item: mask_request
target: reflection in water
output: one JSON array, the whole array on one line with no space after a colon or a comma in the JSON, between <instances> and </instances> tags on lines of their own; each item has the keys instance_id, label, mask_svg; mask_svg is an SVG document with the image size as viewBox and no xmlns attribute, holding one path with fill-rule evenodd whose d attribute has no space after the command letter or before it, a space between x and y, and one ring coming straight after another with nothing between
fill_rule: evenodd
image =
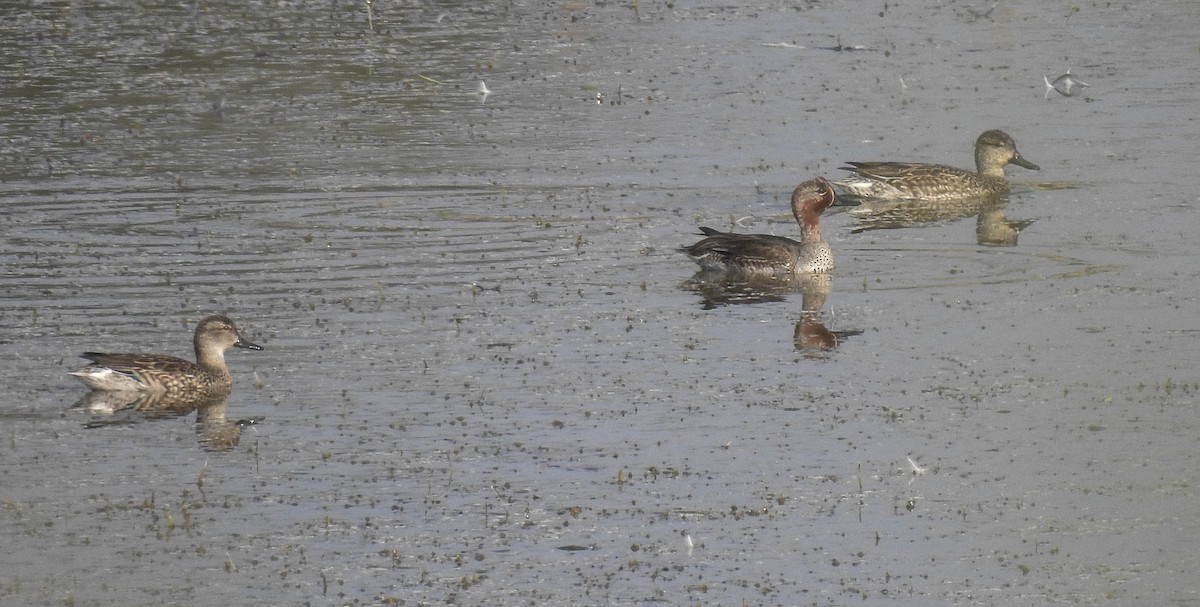
<instances>
[{"instance_id":1,"label":"reflection in water","mask_svg":"<svg viewBox=\"0 0 1200 607\"><path fill-rule=\"evenodd\" d=\"M1003 196L976 198L948 201L931 201L916 199L894 200L865 200L862 205L849 211L850 215L856 219L858 224L851 232L856 233L873 230L902 228L947 222L975 215L977 219L977 244L985 246L1016 247L1019 232L1032 223L1032 219L1009 220L1004 213L1009 199Z\"/></svg>"},{"instance_id":2,"label":"reflection in water","mask_svg":"<svg viewBox=\"0 0 1200 607\"><path fill-rule=\"evenodd\" d=\"M71 408L93 414L94 418L84 425L88 428L97 428L118 425L129 425L144 420L156 420L180 417L196 411L196 430L199 442L204 449L212 451L227 451L238 445L242 428L257 423L262 418L252 418L230 421L226 414L229 391L214 391L202 396L184 396L165 393L149 393L142 391L106 391L92 390L85 395Z\"/></svg>"},{"instance_id":3,"label":"reflection in water","mask_svg":"<svg viewBox=\"0 0 1200 607\"><path fill-rule=\"evenodd\" d=\"M824 308L828 296L832 290L832 275L813 275L802 278L800 288L803 295L801 317L795 324L793 339L796 350L804 353L807 358L819 357L835 349L846 337L861 334L862 330L831 331L823 323Z\"/></svg>"},{"instance_id":4,"label":"reflection in water","mask_svg":"<svg viewBox=\"0 0 1200 607\"><path fill-rule=\"evenodd\" d=\"M801 290L803 295L801 317L795 326L793 338L796 349L810 356L826 352L836 348L838 341L837 337L825 327L821 319L826 300L832 289L832 276L814 276L802 281Z\"/></svg>"},{"instance_id":5,"label":"reflection in water","mask_svg":"<svg viewBox=\"0 0 1200 607\"><path fill-rule=\"evenodd\" d=\"M680 286L684 289L702 295L702 308L707 310L730 304L750 304L783 301L787 295L799 292L803 295L803 310L821 310L832 285L832 275L827 273L788 274L776 276L732 274L726 272L702 270Z\"/></svg>"},{"instance_id":6,"label":"reflection in water","mask_svg":"<svg viewBox=\"0 0 1200 607\"><path fill-rule=\"evenodd\" d=\"M861 331L847 331L835 332L828 329L820 319L820 315L807 312L803 312L800 320L796 323L793 336L793 340L796 350L802 352L808 357L818 357L836 348L841 338L861 333Z\"/></svg>"},{"instance_id":7,"label":"reflection in water","mask_svg":"<svg viewBox=\"0 0 1200 607\"><path fill-rule=\"evenodd\" d=\"M1007 199L999 204L988 206L981 210L977 218L976 234L978 244L983 246L1016 247L1019 232L1033 223L1034 219L1008 219L1005 215L1005 206Z\"/></svg>"},{"instance_id":8,"label":"reflection in water","mask_svg":"<svg viewBox=\"0 0 1200 607\"><path fill-rule=\"evenodd\" d=\"M210 451L224 451L231 450L239 444L243 428L257 423L263 419L259 417L241 419L232 421L228 419L226 413L227 399L221 399L197 408L196 431L199 442L204 449Z\"/></svg>"},{"instance_id":9,"label":"reflection in water","mask_svg":"<svg viewBox=\"0 0 1200 607\"><path fill-rule=\"evenodd\" d=\"M699 293L702 298L702 308L707 310L730 304L749 304L784 300L788 294L799 292L802 296L801 317L794 328L794 341L796 349L809 357L820 356L836 348L846 337L861 334L861 330L831 331L823 324L823 311L827 299L832 290L832 275L827 273L791 275L773 278L763 277L731 276L727 273L701 271L682 285L683 289Z\"/></svg>"},{"instance_id":10,"label":"reflection in water","mask_svg":"<svg viewBox=\"0 0 1200 607\"><path fill-rule=\"evenodd\" d=\"M732 304L748 304L783 301L787 294L796 290L790 276L775 278L745 276L736 278L726 273L701 271L680 286L683 290L695 292L701 296L701 307L706 310Z\"/></svg>"}]
</instances>

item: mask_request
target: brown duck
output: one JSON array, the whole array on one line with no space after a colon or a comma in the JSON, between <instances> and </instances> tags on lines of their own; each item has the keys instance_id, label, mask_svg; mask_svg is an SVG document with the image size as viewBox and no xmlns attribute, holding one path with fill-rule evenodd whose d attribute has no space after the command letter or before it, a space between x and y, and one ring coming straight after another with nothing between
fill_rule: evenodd
<instances>
[{"instance_id":1,"label":"brown duck","mask_svg":"<svg viewBox=\"0 0 1200 607\"><path fill-rule=\"evenodd\" d=\"M791 199L792 211L801 229L800 242L784 237L762 234L742 234L722 232L706 227L699 227L705 238L680 250L701 266L702 270L746 275L773 276L788 274L822 273L834 270L832 250L822 236L819 223L821 214L836 202L836 196L830 183L822 177L800 183L794 190Z\"/></svg>"},{"instance_id":2,"label":"brown duck","mask_svg":"<svg viewBox=\"0 0 1200 607\"><path fill-rule=\"evenodd\" d=\"M850 176L835 183L846 195L861 199L950 201L1006 194L1010 188L1003 169L1009 163L1033 170L1040 170L1038 166L1024 159L1018 151L1012 137L1000 130L988 130L980 135L975 144L976 172L945 165L901 162L849 162L850 167L841 167L851 172Z\"/></svg>"},{"instance_id":3,"label":"brown duck","mask_svg":"<svg viewBox=\"0 0 1200 607\"><path fill-rule=\"evenodd\" d=\"M226 316L214 315L202 320L196 327L194 337L195 363L179 358L159 354L86 352L81 356L93 362L84 368L71 374L93 390L106 391L137 391L185 395L232 389L232 380L224 359L224 352L232 347L261 350L261 346L242 339L233 321Z\"/></svg>"}]
</instances>

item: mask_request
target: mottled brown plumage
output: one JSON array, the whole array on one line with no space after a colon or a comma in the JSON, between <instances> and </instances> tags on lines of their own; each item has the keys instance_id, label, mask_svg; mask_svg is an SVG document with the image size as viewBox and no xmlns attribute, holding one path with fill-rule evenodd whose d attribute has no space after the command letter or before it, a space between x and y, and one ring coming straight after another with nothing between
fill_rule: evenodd
<instances>
[{"instance_id":1,"label":"mottled brown plumage","mask_svg":"<svg viewBox=\"0 0 1200 607\"><path fill-rule=\"evenodd\" d=\"M847 195L863 199L917 199L931 201L947 201L1001 195L1008 192L1009 186L1003 169L1009 163L1033 170L1039 170L1038 166L1021 157L1012 138L1001 130L990 130L981 134L975 144L976 172L945 165L896 162L849 162L850 167L841 167L852 172L850 176L834 183Z\"/></svg>"},{"instance_id":2,"label":"mottled brown plumage","mask_svg":"<svg viewBox=\"0 0 1200 607\"><path fill-rule=\"evenodd\" d=\"M757 275L828 272L834 269L832 250L822 236L819 224L820 214L835 203L836 197L830 182L819 177L799 184L793 192L791 202L793 213L801 229L802 238L799 242L786 238L772 235L727 233L704 227L699 228L705 238L690 246L679 249L708 271Z\"/></svg>"},{"instance_id":3,"label":"mottled brown plumage","mask_svg":"<svg viewBox=\"0 0 1200 607\"><path fill-rule=\"evenodd\" d=\"M93 362L79 371L70 373L94 391L139 391L180 395L196 395L219 390L229 391L233 383L224 359L224 352L231 347L261 350L261 346L242 340L233 321L224 316L214 315L203 319L195 329L194 346L197 362L193 363L180 358L159 354L86 352L81 356Z\"/></svg>"}]
</instances>

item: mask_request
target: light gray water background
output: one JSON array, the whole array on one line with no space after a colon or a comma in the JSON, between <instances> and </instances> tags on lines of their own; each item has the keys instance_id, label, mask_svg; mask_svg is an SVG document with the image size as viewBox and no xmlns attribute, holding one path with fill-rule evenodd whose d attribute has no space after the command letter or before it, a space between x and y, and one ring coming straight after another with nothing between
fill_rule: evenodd
<instances>
[{"instance_id":1,"label":"light gray water background","mask_svg":"<svg viewBox=\"0 0 1200 607\"><path fill-rule=\"evenodd\" d=\"M427 2L203 2L7 3L0 13L0 272L0 369L0 605L1199 605L1200 415L1196 143L1200 110L1200 10L1194 2L847 0L796 2L583 1ZM800 290L741 291L693 282L694 265L674 249L695 240L697 225L796 236L786 197L799 180L839 176L845 160L915 160L972 166L972 141L987 128L1004 128L1041 172L1009 167L1013 196L999 212L891 229L867 229L845 211L825 217L839 267L820 316L804 319ZM71 409L85 392L69 375L85 350L160 352L189 357L195 321L214 312L228 313L264 351L232 350L226 441L210 441L196 414L159 418L129 411L108 415ZM816 322L842 338L832 351L797 342L797 324ZM1091 86L1074 96L1045 95L1044 81L1068 70ZM996 243L983 237L994 226L1024 228Z\"/></svg>"}]
</instances>

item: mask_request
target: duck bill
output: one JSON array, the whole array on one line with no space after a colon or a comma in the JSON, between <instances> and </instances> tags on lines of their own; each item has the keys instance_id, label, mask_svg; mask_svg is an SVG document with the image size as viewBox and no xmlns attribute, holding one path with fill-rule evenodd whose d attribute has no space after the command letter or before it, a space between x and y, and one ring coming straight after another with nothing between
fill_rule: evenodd
<instances>
[{"instance_id":1,"label":"duck bill","mask_svg":"<svg viewBox=\"0 0 1200 607\"><path fill-rule=\"evenodd\" d=\"M234 345L235 347L247 349L252 350L263 350L263 347L257 344L250 342L239 337L239 339Z\"/></svg>"},{"instance_id":2,"label":"duck bill","mask_svg":"<svg viewBox=\"0 0 1200 607\"><path fill-rule=\"evenodd\" d=\"M1013 164L1032 170L1040 170L1039 166L1021 157L1019 153L1016 153L1010 161Z\"/></svg>"}]
</instances>

